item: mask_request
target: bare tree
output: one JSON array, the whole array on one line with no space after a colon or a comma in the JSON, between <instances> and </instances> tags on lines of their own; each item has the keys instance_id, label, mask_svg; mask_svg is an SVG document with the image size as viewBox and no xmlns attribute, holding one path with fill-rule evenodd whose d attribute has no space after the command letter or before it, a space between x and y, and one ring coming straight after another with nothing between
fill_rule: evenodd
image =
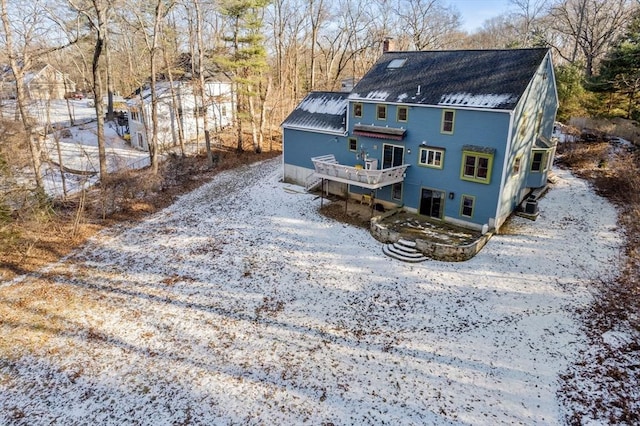
<instances>
[{"instance_id":1,"label":"bare tree","mask_svg":"<svg viewBox=\"0 0 640 426\"><path fill-rule=\"evenodd\" d=\"M169 56L169 46L171 38L166 36L162 37L162 49L164 65L169 83L171 98L171 102L175 113L176 123L176 132L181 154L184 158L185 154L185 150L183 124L182 117L183 113L181 104L175 89L174 78L174 73L172 69L173 65L174 65ZM171 27L170 31L174 34L176 34L177 30L174 23ZM177 50L177 40L174 40L173 47Z\"/></svg>"},{"instance_id":2,"label":"bare tree","mask_svg":"<svg viewBox=\"0 0 640 426\"><path fill-rule=\"evenodd\" d=\"M147 14L144 14L145 9L134 12L139 25L138 29L142 35L149 55L149 70L151 109L151 138L148 142L152 171L153 174L157 174L159 162L158 131L159 127L158 110L158 102L157 79L158 74L157 63L159 50L161 49L159 40L164 18L166 16L167 10L173 7L173 3L162 0L155 0L155 3L150 5L152 10L146 10Z\"/></svg>"},{"instance_id":3,"label":"bare tree","mask_svg":"<svg viewBox=\"0 0 640 426\"><path fill-rule=\"evenodd\" d=\"M95 35L95 42L93 50L92 69L92 88L95 102L94 103L97 119L97 136L100 179L104 179L108 173L106 161L104 126L105 121L103 96L104 90L102 75L104 66L101 59L104 52L107 34L108 20L109 15L112 4L110 0L92 0L88 3L81 0L68 0L71 7L79 14L86 18Z\"/></svg>"},{"instance_id":4,"label":"bare tree","mask_svg":"<svg viewBox=\"0 0 640 426\"><path fill-rule=\"evenodd\" d=\"M508 0L512 5L516 7L516 11L512 15L515 19L515 25L518 30L521 46L530 48L535 41L536 26L540 23L542 18L548 10L549 4L549 0Z\"/></svg>"},{"instance_id":5,"label":"bare tree","mask_svg":"<svg viewBox=\"0 0 640 426\"><path fill-rule=\"evenodd\" d=\"M475 49L499 49L508 48L520 45L520 32L516 26L511 14L506 13L489 19L485 21L480 29L476 32L467 37L464 47Z\"/></svg>"},{"instance_id":6,"label":"bare tree","mask_svg":"<svg viewBox=\"0 0 640 426\"><path fill-rule=\"evenodd\" d=\"M592 76L596 65L610 47L613 41L625 27L631 16L632 0L564 0L551 8L550 14L554 21L555 30L569 37L573 44L573 49L569 51L561 46L555 46L559 54L573 64L579 59L585 59L585 73L588 77Z\"/></svg>"},{"instance_id":7,"label":"bare tree","mask_svg":"<svg viewBox=\"0 0 640 426\"><path fill-rule=\"evenodd\" d=\"M302 0L274 0L266 12L265 26L270 30L273 41L273 70L271 74L273 78L274 90L269 98L272 111L277 111L274 120L281 122L301 97L301 69L305 48L306 32L304 27L306 20Z\"/></svg>"},{"instance_id":8,"label":"bare tree","mask_svg":"<svg viewBox=\"0 0 640 426\"><path fill-rule=\"evenodd\" d=\"M26 141L30 151L36 189L40 191L44 190L44 185L41 174L41 150L36 132L36 124L30 116L28 109L25 82L25 75L37 61L51 53L63 49L77 40L73 39L58 46L50 46L45 43L47 36L47 28L44 22L46 8L38 1L23 5L18 9L14 9L15 14L10 18L10 14L6 0L0 0L0 16L4 33L5 51L13 77L16 95L16 115L21 122L25 132ZM21 30L17 32L22 37L18 43L14 38L15 28L11 21L22 26Z\"/></svg>"},{"instance_id":9,"label":"bare tree","mask_svg":"<svg viewBox=\"0 0 640 426\"><path fill-rule=\"evenodd\" d=\"M119 66L110 66L110 73L114 83L111 89L114 93L118 91L126 94L130 94L141 87L147 80L149 76L149 55L141 55L140 52L146 49L146 41L140 30L139 25L132 11L140 11L140 6L128 6L119 8L113 10L110 27L108 45L109 62Z\"/></svg>"},{"instance_id":10,"label":"bare tree","mask_svg":"<svg viewBox=\"0 0 640 426\"><path fill-rule=\"evenodd\" d=\"M382 38L377 40L369 37L368 27L373 24L374 18L369 12L370 8L362 2L342 1L338 4L340 9L336 10L334 17L335 30L326 32L319 41L319 48L321 52L323 61L320 69L325 77L324 90L335 90L339 85L341 79L346 77L348 72L356 74L356 57L362 52L377 44Z\"/></svg>"},{"instance_id":11,"label":"bare tree","mask_svg":"<svg viewBox=\"0 0 640 426\"><path fill-rule=\"evenodd\" d=\"M197 107L202 115L205 140L205 145L209 167L213 166L213 157L211 149L211 142L208 116L209 102L207 98L205 75L205 49L203 33L203 25L204 17L200 7L199 0L194 0L193 4L196 15L195 18L195 26L197 49L197 63L198 89L201 105Z\"/></svg>"},{"instance_id":12,"label":"bare tree","mask_svg":"<svg viewBox=\"0 0 640 426\"><path fill-rule=\"evenodd\" d=\"M19 112L31 154L33 170L34 171L36 188L42 191L44 188L42 177L40 173L41 165L40 157L41 155L39 147L35 140L34 124L29 115L27 110L25 89L24 84L25 72L30 62L30 56L27 49L26 42L21 56L17 50L13 40L13 28L10 26L6 0L0 0L0 17L2 20L5 37L6 49L9 62L15 83L17 108ZM22 64L18 62L22 59Z\"/></svg>"},{"instance_id":13,"label":"bare tree","mask_svg":"<svg viewBox=\"0 0 640 426\"><path fill-rule=\"evenodd\" d=\"M309 89L314 91L316 82L316 69L315 65L316 59L316 46L320 29L324 22L327 15L324 0L308 0L308 14L310 21L311 28L310 39L310 66Z\"/></svg>"},{"instance_id":14,"label":"bare tree","mask_svg":"<svg viewBox=\"0 0 640 426\"><path fill-rule=\"evenodd\" d=\"M442 5L440 0L398 0L397 7L398 14L409 37L413 48L417 50L434 49L446 47L448 41L446 35L458 29L460 25L460 16L457 11Z\"/></svg>"}]
</instances>

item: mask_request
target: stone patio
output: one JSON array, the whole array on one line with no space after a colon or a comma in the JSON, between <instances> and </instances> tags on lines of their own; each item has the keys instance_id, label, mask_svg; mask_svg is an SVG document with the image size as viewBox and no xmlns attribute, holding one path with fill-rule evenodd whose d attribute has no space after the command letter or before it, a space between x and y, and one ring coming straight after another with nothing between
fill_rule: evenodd
<instances>
[{"instance_id":1,"label":"stone patio","mask_svg":"<svg viewBox=\"0 0 640 426\"><path fill-rule=\"evenodd\" d=\"M463 261L472 258L486 243L492 235L491 231L483 235L480 231L476 231L449 224L423 216L401 210L395 210L384 212L375 211L368 205L353 199L347 200L332 197L324 200L323 213L332 218L359 226L368 227L373 236L379 241L386 244L393 244L401 240L415 242L415 248L429 258L446 261Z\"/></svg>"}]
</instances>

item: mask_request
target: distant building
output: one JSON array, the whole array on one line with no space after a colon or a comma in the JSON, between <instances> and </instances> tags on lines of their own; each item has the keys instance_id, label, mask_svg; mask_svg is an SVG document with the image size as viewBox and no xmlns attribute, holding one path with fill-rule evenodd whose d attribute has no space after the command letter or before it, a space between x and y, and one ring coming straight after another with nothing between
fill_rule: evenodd
<instances>
[{"instance_id":1,"label":"distant building","mask_svg":"<svg viewBox=\"0 0 640 426\"><path fill-rule=\"evenodd\" d=\"M178 146L179 140L178 130L182 128L183 140L188 141L204 138L203 115L207 114L210 130L213 131L230 126L233 121L234 107L232 85L230 80L225 77L219 77L205 82L205 89L206 97L204 107L201 98L194 93L194 85L200 83L193 80L179 80L173 82L176 99L175 106L171 93L169 81L161 81L156 84L158 100L158 118L159 122L158 143L160 147ZM151 134L151 90L147 87L127 101L129 130L132 146L142 150L149 150L148 141Z\"/></svg>"},{"instance_id":2,"label":"distant building","mask_svg":"<svg viewBox=\"0 0 640 426\"><path fill-rule=\"evenodd\" d=\"M40 64L35 67L25 72L24 80L26 95L28 99L40 100L43 99L64 99L67 92L76 92L76 84L66 75L49 64ZM14 75L8 66L4 66L0 78L0 95L4 99L14 99L17 95Z\"/></svg>"}]
</instances>

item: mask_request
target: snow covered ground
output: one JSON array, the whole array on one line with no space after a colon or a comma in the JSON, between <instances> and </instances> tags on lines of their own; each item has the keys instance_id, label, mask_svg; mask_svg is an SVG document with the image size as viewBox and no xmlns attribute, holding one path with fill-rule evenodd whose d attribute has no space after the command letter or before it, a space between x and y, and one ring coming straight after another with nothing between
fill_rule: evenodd
<instances>
[{"instance_id":1,"label":"snow covered ground","mask_svg":"<svg viewBox=\"0 0 640 426\"><path fill-rule=\"evenodd\" d=\"M43 147L44 154L51 162L45 164L43 172L46 192L51 195L64 195L59 164L63 165L68 172L65 174L67 189L67 194L75 193L81 189L83 185L93 185L98 181L99 159L97 141L97 126L96 121L68 128L67 137L60 137L58 141L53 133L44 140ZM105 150L107 162L107 169L111 172L127 169L135 169L145 167L150 164L149 153L134 149L117 134L113 123L106 123L104 131L105 135ZM92 175L83 175L86 171ZM60 147L60 155L58 151L58 143Z\"/></svg>"},{"instance_id":2,"label":"snow covered ground","mask_svg":"<svg viewBox=\"0 0 640 426\"><path fill-rule=\"evenodd\" d=\"M49 122L56 131L49 133L40 141L44 160L41 169L46 193L52 196L60 196L72 194L97 182L99 167L96 115L92 100L35 100L28 103L29 113L43 130ZM106 122L104 127L107 168L110 172L120 170L146 167L150 162L149 153L135 149L118 135L115 122ZM15 101L5 101L0 111L5 116L13 117L15 113ZM32 169L24 170L24 177L17 179L28 186L33 180ZM59 163L67 172L61 173ZM63 186L62 174L64 174L65 181ZM71 116L75 125L71 126Z\"/></svg>"},{"instance_id":3,"label":"snow covered ground","mask_svg":"<svg viewBox=\"0 0 640 426\"><path fill-rule=\"evenodd\" d=\"M98 179L99 163L98 152L96 114L91 100L70 100L67 109L67 101L51 100L48 110L49 121L55 123L55 127L66 129L48 134L43 143L43 154L50 160L42 166L45 185L45 190L50 196L64 196L64 191L59 164L63 165L68 172L64 174L67 194L75 193L83 187L95 184ZM126 169L142 168L150 164L149 154L133 148L118 135L115 122L106 122L104 127L107 168L110 172ZM37 103L31 106L32 113L39 118L39 122L46 123L46 114L42 112ZM70 127L69 110L78 124ZM58 143L60 147L60 155L58 151ZM85 174L81 173L93 173L93 175Z\"/></svg>"},{"instance_id":4,"label":"snow covered ground","mask_svg":"<svg viewBox=\"0 0 640 426\"><path fill-rule=\"evenodd\" d=\"M84 249L51 266L38 277L23 277L0 287L3 303L9 303L9 294L39 286L42 280L47 292L66 295L64 302L28 309L16 301L15 316L0 324L6 344L16 348L14 356L0 358L0 424L99 424L103 425L246 424L352 424L437 425L562 424L568 409L558 402L559 377L586 343L574 311L590 303L589 280L615 272L622 242L613 207L566 171L556 170L557 182L540 203L540 216L536 222L514 217L506 234L496 235L474 259L461 263L427 262L409 265L384 256L380 245L364 230L333 221L318 214L319 200L295 187L281 182L281 158L227 172L136 226L114 228L95 237ZM50 315L51 326L32 327L23 318L35 313ZM31 352L25 342L36 332L40 338Z\"/></svg>"}]
</instances>

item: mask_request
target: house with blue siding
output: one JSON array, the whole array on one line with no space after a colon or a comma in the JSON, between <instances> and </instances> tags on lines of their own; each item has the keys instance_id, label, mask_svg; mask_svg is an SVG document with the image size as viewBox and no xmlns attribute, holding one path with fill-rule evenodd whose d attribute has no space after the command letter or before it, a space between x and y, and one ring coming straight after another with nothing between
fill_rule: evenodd
<instances>
[{"instance_id":1,"label":"house with blue siding","mask_svg":"<svg viewBox=\"0 0 640 426\"><path fill-rule=\"evenodd\" d=\"M385 52L350 92L311 92L283 122L283 180L311 188L321 182L323 190L346 197L359 198L363 195L388 208L401 207L408 211L472 229L498 229L515 209L536 189L545 187L555 151L555 144L551 136L558 102L550 50L542 48L499 50L405 51Z\"/></svg>"}]
</instances>

